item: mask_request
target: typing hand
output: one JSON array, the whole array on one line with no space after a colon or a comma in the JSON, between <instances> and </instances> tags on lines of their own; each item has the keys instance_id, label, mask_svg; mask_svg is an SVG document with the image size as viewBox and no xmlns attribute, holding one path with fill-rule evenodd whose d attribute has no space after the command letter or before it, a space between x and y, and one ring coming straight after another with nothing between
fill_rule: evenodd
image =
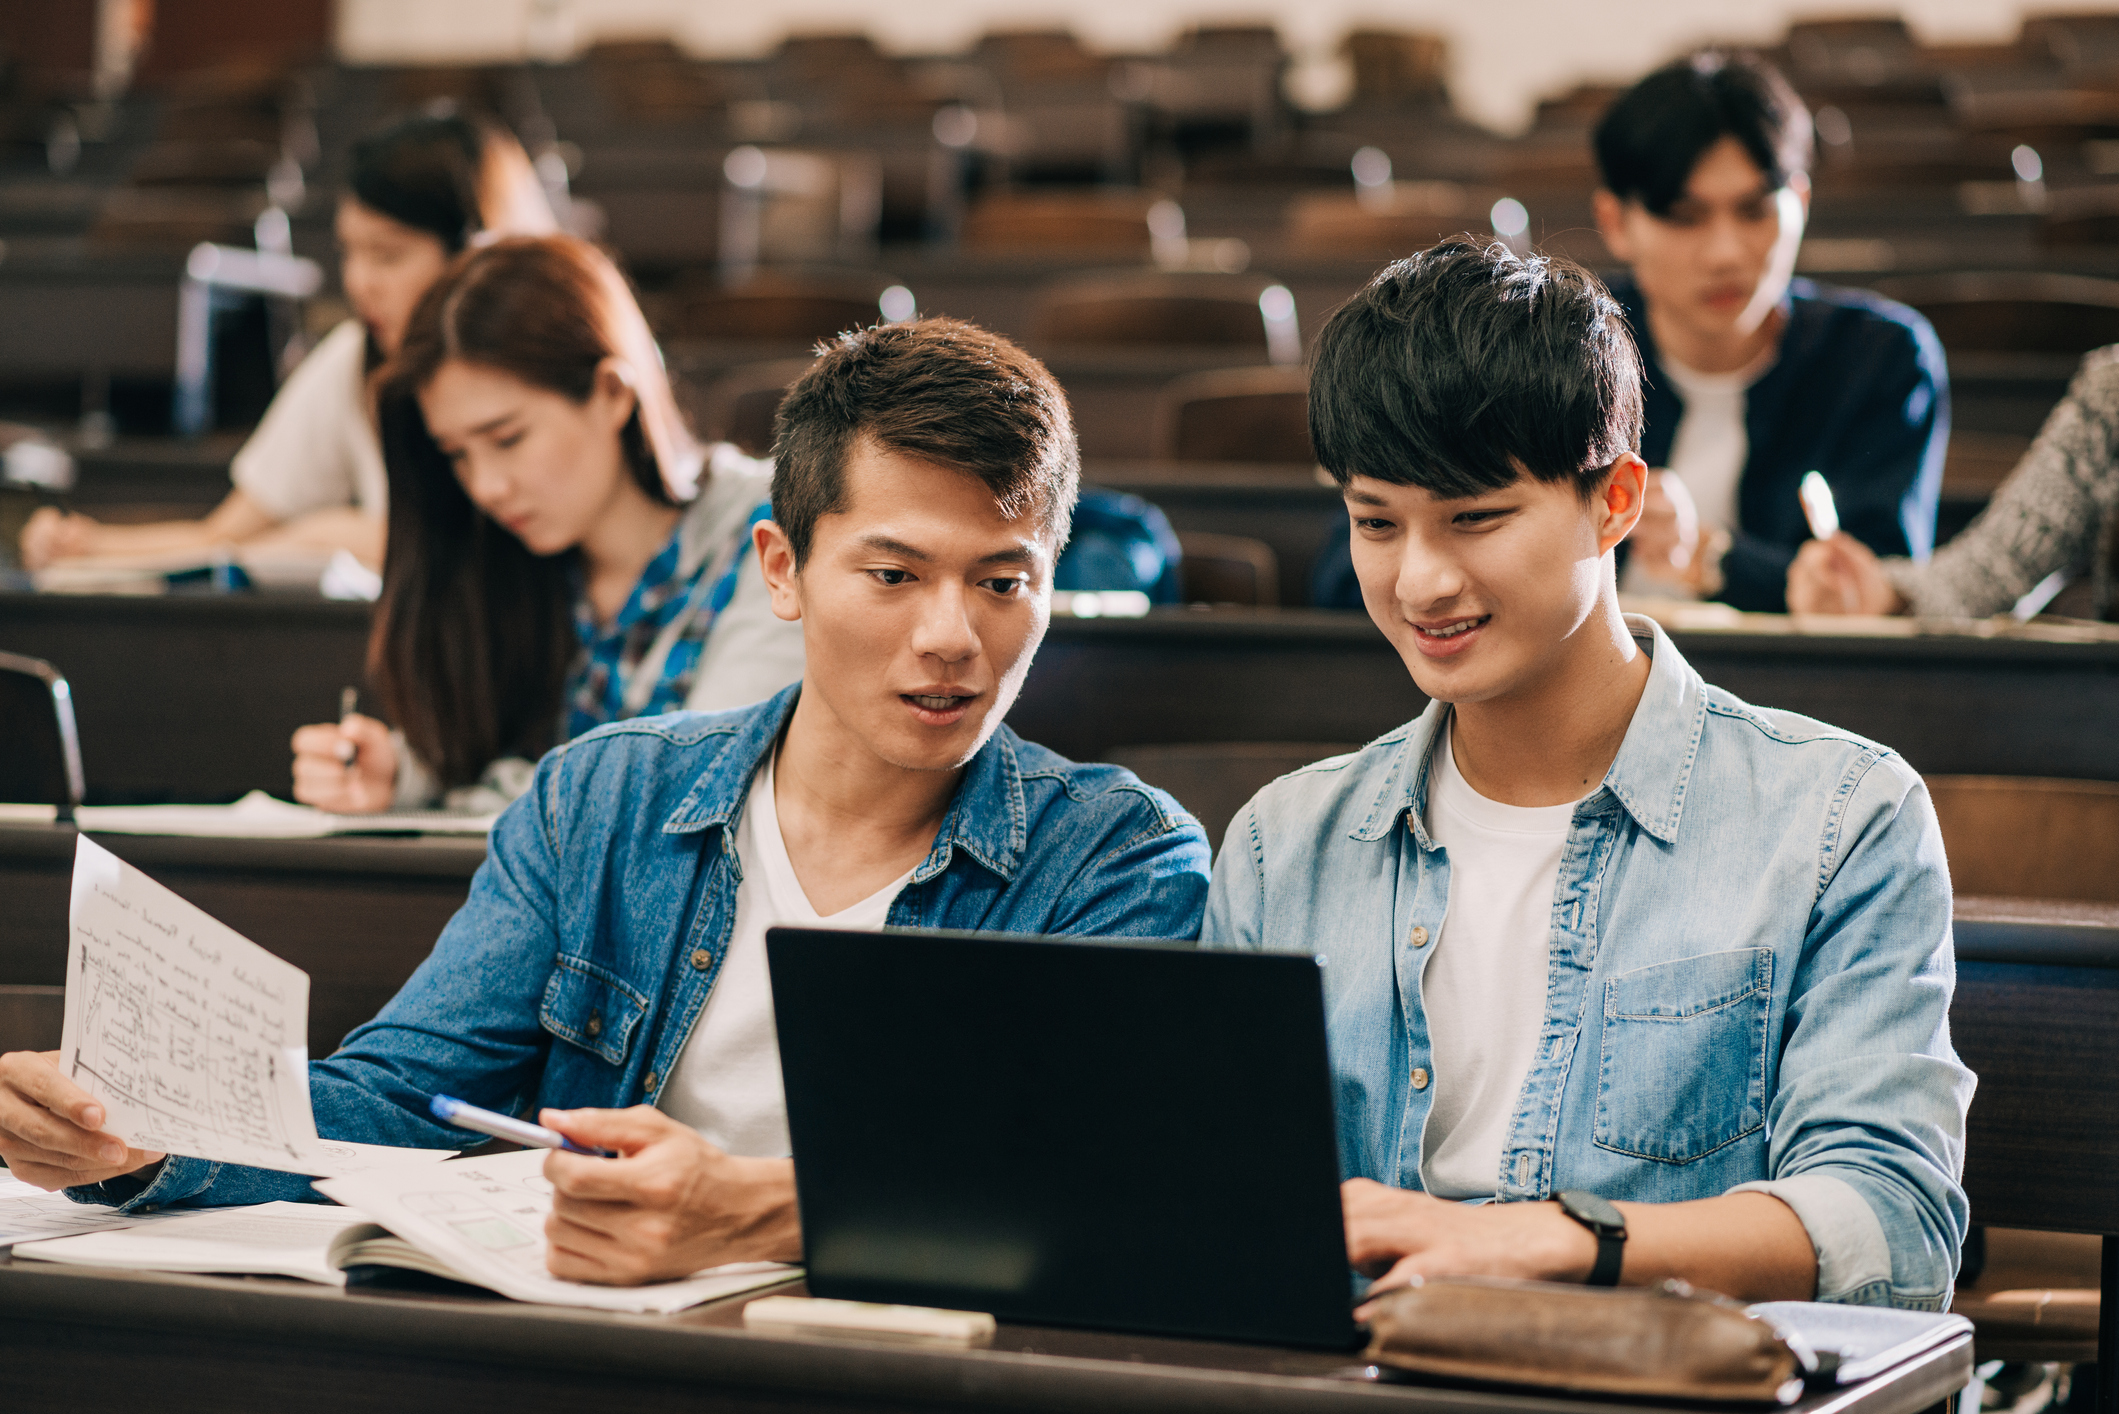
<instances>
[{"instance_id":1,"label":"typing hand","mask_svg":"<svg viewBox=\"0 0 2119 1414\"><path fill-rule=\"evenodd\" d=\"M1682 586L1696 594L1701 584L1711 533L1702 527L1694 501L1681 479L1667 471L1650 472L1641 518L1629 536L1630 556L1648 578Z\"/></svg>"},{"instance_id":2,"label":"typing hand","mask_svg":"<svg viewBox=\"0 0 2119 1414\"><path fill-rule=\"evenodd\" d=\"M58 560L84 555L92 551L98 523L87 516L67 513L46 505L35 511L24 525L19 541L22 565L28 570L42 569Z\"/></svg>"},{"instance_id":3,"label":"typing hand","mask_svg":"<svg viewBox=\"0 0 2119 1414\"><path fill-rule=\"evenodd\" d=\"M581 1144L618 1151L615 1160L554 1151L545 1159L544 1174L554 1187L554 1208L546 1226L549 1270L560 1278L609 1285L633 1285L682 1277L704 1268L731 1262L800 1260L800 1238L791 1160L736 1157L723 1152L686 1126L646 1105L622 1110L543 1110L538 1121Z\"/></svg>"},{"instance_id":4,"label":"typing hand","mask_svg":"<svg viewBox=\"0 0 2119 1414\"><path fill-rule=\"evenodd\" d=\"M299 728L293 737L293 795L299 802L337 813L373 813L389 809L394 799L398 766L397 754L388 728L378 720L355 714L338 723L317 724Z\"/></svg>"},{"instance_id":5,"label":"typing hand","mask_svg":"<svg viewBox=\"0 0 2119 1414\"><path fill-rule=\"evenodd\" d=\"M1905 603L1883 572L1879 560L1864 544L1842 530L1827 540L1812 539L1801 546L1788 571L1786 594L1789 610L1796 613L1883 615L1905 612Z\"/></svg>"},{"instance_id":6,"label":"typing hand","mask_svg":"<svg viewBox=\"0 0 2119 1414\"><path fill-rule=\"evenodd\" d=\"M59 1052L21 1052L0 1055L0 1156L15 1176L37 1187L55 1191L64 1187L97 1183L160 1162L163 1154L133 1149L118 1137L101 1131L107 1115L103 1106L63 1076L59 1066Z\"/></svg>"},{"instance_id":7,"label":"typing hand","mask_svg":"<svg viewBox=\"0 0 2119 1414\"><path fill-rule=\"evenodd\" d=\"M1597 1251L1595 1237L1551 1203L1515 1202L1469 1206L1359 1178L1342 1183L1342 1200L1350 1266L1375 1279L1375 1292L1408 1284L1416 1276L1488 1276L1581 1282L1592 1271Z\"/></svg>"}]
</instances>

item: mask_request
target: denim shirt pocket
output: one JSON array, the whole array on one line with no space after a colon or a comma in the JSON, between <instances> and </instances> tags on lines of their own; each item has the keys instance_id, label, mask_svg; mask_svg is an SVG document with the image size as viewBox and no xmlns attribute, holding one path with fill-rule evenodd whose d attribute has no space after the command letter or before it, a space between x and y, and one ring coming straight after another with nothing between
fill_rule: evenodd
<instances>
[{"instance_id":1,"label":"denim shirt pocket","mask_svg":"<svg viewBox=\"0 0 2119 1414\"><path fill-rule=\"evenodd\" d=\"M1765 1119L1767 1042L1774 956L1770 949L1742 949L1665 962L1621 974L1605 983L1598 1099L1593 1139L1600 1148L1665 1163L1689 1164L1761 1129Z\"/></svg>"},{"instance_id":2,"label":"denim shirt pocket","mask_svg":"<svg viewBox=\"0 0 2119 1414\"><path fill-rule=\"evenodd\" d=\"M585 960L561 954L546 988L539 1017L542 1027L555 1036L594 1053L612 1065L623 1065L633 1035L649 1004L646 997L611 972Z\"/></svg>"}]
</instances>

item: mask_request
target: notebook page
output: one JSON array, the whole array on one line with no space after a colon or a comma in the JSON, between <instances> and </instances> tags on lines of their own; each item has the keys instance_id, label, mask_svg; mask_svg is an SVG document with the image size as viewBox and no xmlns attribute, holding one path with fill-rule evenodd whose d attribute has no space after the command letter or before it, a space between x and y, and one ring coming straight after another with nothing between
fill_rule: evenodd
<instances>
[{"instance_id":1,"label":"notebook page","mask_svg":"<svg viewBox=\"0 0 2119 1414\"><path fill-rule=\"evenodd\" d=\"M369 1214L372 1220L444 1262L464 1280L521 1301L635 1312L670 1312L798 1276L799 1268L773 1263L732 1264L671 1282L631 1288L597 1286L556 1279L547 1269L544 1223L552 1208L552 1191L541 1174L545 1151L527 1150L415 1168L399 1167L318 1182L318 1191Z\"/></svg>"}]
</instances>

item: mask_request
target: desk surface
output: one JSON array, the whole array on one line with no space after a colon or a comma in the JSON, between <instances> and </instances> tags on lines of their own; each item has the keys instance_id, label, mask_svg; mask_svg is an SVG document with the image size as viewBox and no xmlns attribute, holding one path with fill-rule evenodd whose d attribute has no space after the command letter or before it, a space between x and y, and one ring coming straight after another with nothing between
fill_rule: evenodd
<instances>
[{"instance_id":1,"label":"desk surface","mask_svg":"<svg viewBox=\"0 0 2119 1414\"><path fill-rule=\"evenodd\" d=\"M1517 1392L1375 1383L1356 1356L1094 1332L1005 1326L989 1349L925 1348L831 1338L751 1334L740 1326L744 1296L661 1318L528 1306L473 1296L335 1290L287 1281L71 1270L0 1258L0 1355L12 1396L32 1408L63 1396L84 1407L132 1379L131 1399L151 1387L158 1408L264 1408L298 1390L302 1408L320 1410L459 1406L448 1397L459 1387L482 1390L477 1408L574 1409L585 1394L632 1411L672 1408L942 1408L1087 1411L1246 1409L1264 1412L1386 1407L1448 1414L1563 1413L1612 1404ZM1914 1414L1961 1387L1970 1376L1969 1337L1948 1343L1862 1386L1805 1398L1800 1414Z\"/></svg>"},{"instance_id":2,"label":"desk surface","mask_svg":"<svg viewBox=\"0 0 2119 1414\"><path fill-rule=\"evenodd\" d=\"M71 678L91 796L103 801L228 800L251 788L286 791L293 729L335 717L341 686L361 683L370 606L267 595L130 597L0 594L0 648L52 660ZM1370 740L1414 716L1425 703L1395 652L1364 615L1326 610L1167 610L1140 620L1055 620L1009 720L1020 734L1078 760L1096 760L1120 746L1214 741L1353 742ZM2091 628L2095 641L1908 632L1904 622L1867 634L1759 632L1753 620L1741 631L1679 630L1672 638L1702 676L1751 703L1801 712L1886 743L1924 772L2119 779L2119 631Z\"/></svg>"}]
</instances>

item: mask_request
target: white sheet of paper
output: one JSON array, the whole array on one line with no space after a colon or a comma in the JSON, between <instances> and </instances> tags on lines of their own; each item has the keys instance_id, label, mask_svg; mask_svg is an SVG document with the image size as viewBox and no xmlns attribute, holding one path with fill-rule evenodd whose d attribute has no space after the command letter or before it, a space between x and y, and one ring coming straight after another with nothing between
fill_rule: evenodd
<instances>
[{"instance_id":1,"label":"white sheet of paper","mask_svg":"<svg viewBox=\"0 0 2119 1414\"><path fill-rule=\"evenodd\" d=\"M17 1245L14 1257L97 1267L180 1272L266 1274L289 1276L328 1285L344 1285L344 1273L331 1265L328 1254L333 1239L347 1229L368 1224L365 1215L347 1208L313 1203L275 1202L252 1206L201 1210L173 1215L153 1226L91 1233Z\"/></svg>"},{"instance_id":2,"label":"white sheet of paper","mask_svg":"<svg viewBox=\"0 0 2119 1414\"><path fill-rule=\"evenodd\" d=\"M82 829L92 832L222 838L303 839L366 833L420 833L465 835L489 834L497 815L474 815L433 810L371 815L336 814L278 799L255 789L231 805L82 806L76 813Z\"/></svg>"},{"instance_id":3,"label":"white sheet of paper","mask_svg":"<svg viewBox=\"0 0 2119 1414\"><path fill-rule=\"evenodd\" d=\"M106 1106L106 1129L141 1149L311 1175L363 1171L380 1163L429 1161L449 1151L398 1149L320 1140L310 1110L306 1046L308 977L82 836L77 840L61 1055L61 1071Z\"/></svg>"},{"instance_id":4,"label":"white sheet of paper","mask_svg":"<svg viewBox=\"0 0 2119 1414\"><path fill-rule=\"evenodd\" d=\"M590 1285L557 1279L547 1269L544 1224L552 1206L551 1188L541 1175L546 1151L528 1150L412 1168L399 1167L318 1182L318 1191L364 1213L400 1237L438 1257L469 1280L520 1301L634 1312L666 1313L798 1276L800 1268L774 1263L730 1264L669 1283L627 1288Z\"/></svg>"},{"instance_id":5,"label":"white sheet of paper","mask_svg":"<svg viewBox=\"0 0 2119 1414\"><path fill-rule=\"evenodd\" d=\"M0 1250L22 1243L82 1233L108 1231L164 1219L164 1214L136 1215L118 1213L108 1207L76 1203L63 1194L39 1189L0 1169Z\"/></svg>"}]
</instances>

